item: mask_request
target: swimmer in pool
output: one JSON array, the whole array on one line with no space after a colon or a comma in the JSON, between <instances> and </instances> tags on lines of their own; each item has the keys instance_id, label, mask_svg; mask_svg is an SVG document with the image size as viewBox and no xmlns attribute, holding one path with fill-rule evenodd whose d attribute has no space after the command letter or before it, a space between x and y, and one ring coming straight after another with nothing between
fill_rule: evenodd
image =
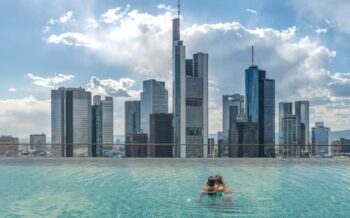
<instances>
[{"instance_id":1,"label":"swimmer in pool","mask_svg":"<svg viewBox=\"0 0 350 218\"><path fill-rule=\"evenodd\" d=\"M213 176L209 176L207 180L206 180L202 186L202 193L205 194L211 195L215 195L217 191L216 178Z\"/></svg>"},{"instance_id":2,"label":"swimmer in pool","mask_svg":"<svg viewBox=\"0 0 350 218\"><path fill-rule=\"evenodd\" d=\"M233 191L228 185L223 182L223 180L222 176L218 175L215 176L217 191L216 195L219 196L223 196L223 200L227 201L231 201L233 196Z\"/></svg>"}]
</instances>

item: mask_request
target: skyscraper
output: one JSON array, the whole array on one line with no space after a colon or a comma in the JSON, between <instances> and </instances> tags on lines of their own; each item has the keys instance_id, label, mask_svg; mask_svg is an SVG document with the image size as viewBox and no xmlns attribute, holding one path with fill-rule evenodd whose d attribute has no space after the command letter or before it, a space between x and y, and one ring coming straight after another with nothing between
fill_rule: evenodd
<instances>
[{"instance_id":1,"label":"skyscraper","mask_svg":"<svg viewBox=\"0 0 350 218\"><path fill-rule=\"evenodd\" d=\"M125 136L130 133L139 133L141 132L140 121L140 101L126 101L125 104Z\"/></svg>"},{"instance_id":2,"label":"skyscraper","mask_svg":"<svg viewBox=\"0 0 350 218\"><path fill-rule=\"evenodd\" d=\"M151 145L150 146L152 150L151 152L151 156L154 157L173 157L173 145L172 147L173 139L173 127L172 123L173 119L173 115L172 114L164 113L158 113L154 114L150 114L150 141Z\"/></svg>"},{"instance_id":3,"label":"skyscraper","mask_svg":"<svg viewBox=\"0 0 350 218\"><path fill-rule=\"evenodd\" d=\"M225 143L228 143L229 132L228 134L230 123L230 119L229 114L231 105L232 106L236 106L238 107L238 111L236 117L237 115L240 116L245 117L244 112L244 96L239 94L236 94L232 95L223 95L223 120L222 118L223 124L223 135Z\"/></svg>"},{"instance_id":4,"label":"skyscraper","mask_svg":"<svg viewBox=\"0 0 350 218\"><path fill-rule=\"evenodd\" d=\"M254 65L253 60L251 65L245 72L245 81L246 103L246 109L247 117L249 122L258 123L259 127L259 144L263 145L265 146L260 146L259 155L261 157L271 157L275 156L274 146L275 122L274 123L275 115L275 81L271 79L266 79L266 71L259 69L257 65Z\"/></svg>"},{"instance_id":5,"label":"skyscraper","mask_svg":"<svg viewBox=\"0 0 350 218\"><path fill-rule=\"evenodd\" d=\"M186 58L185 47L180 38L180 12L178 17L173 20L173 34L172 55L173 89L173 102L174 124L174 137L175 151L175 155L179 157L186 157L186 83L185 56Z\"/></svg>"},{"instance_id":6,"label":"skyscraper","mask_svg":"<svg viewBox=\"0 0 350 218\"><path fill-rule=\"evenodd\" d=\"M331 129L328 127L324 126L324 123L322 122L316 122L315 125L315 127L312 127L312 150L314 155L323 156L328 156L332 154L331 151L331 135L330 137Z\"/></svg>"},{"instance_id":7,"label":"skyscraper","mask_svg":"<svg viewBox=\"0 0 350 218\"><path fill-rule=\"evenodd\" d=\"M282 145L282 155L285 157L299 157L300 155L300 148L298 144L298 138L300 124L299 117L295 115L291 114L285 114L282 118L282 140L283 138Z\"/></svg>"},{"instance_id":8,"label":"skyscraper","mask_svg":"<svg viewBox=\"0 0 350 218\"><path fill-rule=\"evenodd\" d=\"M125 146L125 153L126 157L148 157L150 152L149 146L147 145L148 139L148 138L147 134L143 133L133 133L131 132L126 135Z\"/></svg>"},{"instance_id":9,"label":"skyscraper","mask_svg":"<svg viewBox=\"0 0 350 218\"><path fill-rule=\"evenodd\" d=\"M208 54L198 53L193 55L192 61L187 60L186 65L187 63L186 69L191 71L186 71L186 142L188 145L186 148L186 157L207 157L208 127Z\"/></svg>"},{"instance_id":10,"label":"skyscraper","mask_svg":"<svg viewBox=\"0 0 350 218\"><path fill-rule=\"evenodd\" d=\"M150 80L143 81L143 91L141 94L141 128L143 133L150 134L150 115L156 113L168 113L168 92L165 87L165 82L153 80L154 79Z\"/></svg>"},{"instance_id":11,"label":"skyscraper","mask_svg":"<svg viewBox=\"0 0 350 218\"><path fill-rule=\"evenodd\" d=\"M111 148L113 145L113 98L108 96L103 100L101 100L101 96L93 96L92 117L92 156L101 156L103 152L104 148Z\"/></svg>"},{"instance_id":12,"label":"skyscraper","mask_svg":"<svg viewBox=\"0 0 350 218\"><path fill-rule=\"evenodd\" d=\"M0 136L0 157L17 157L19 152L19 138L11 136Z\"/></svg>"},{"instance_id":13,"label":"skyscraper","mask_svg":"<svg viewBox=\"0 0 350 218\"><path fill-rule=\"evenodd\" d=\"M308 146L310 142L309 137L309 102L307 101L296 101L295 104L295 115L299 117L298 118L300 122L299 133L298 143L301 147L301 155L306 155L310 152L309 150L309 146Z\"/></svg>"},{"instance_id":14,"label":"skyscraper","mask_svg":"<svg viewBox=\"0 0 350 218\"><path fill-rule=\"evenodd\" d=\"M81 88L60 88L57 90L51 90L51 129L53 154L57 156L73 157L78 156L92 156L91 139L91 93Z\"/></svg>"},{"instance_id":15,"label":"skyscraper","mask_svg":"<svg viewBox=\"0 0 350 218\"><path fill-rule=\"evenodd\" d=\"M279 143L281 146L284 142L283 135L283 129L282 120L285 115L289 114L293 114L292 103L293 102L280 102L279 105Z\"/></svg>"},{"instance_id":16,"label":"skyscraper","mask_svg":"<svg viewBox=\"0 0 350 218\"><path fill-rule=\"evenodd\" d=\"M178 18L173 19L173 47L172 51L173 73L173 101L174 123L174 134L175 156L180 157L207 157L208 122L208 54L200 53L194 54L192 59L187 59L186 61L185 47L180 38L180 4L179 6Z\"/></svg>"}]
</instances>

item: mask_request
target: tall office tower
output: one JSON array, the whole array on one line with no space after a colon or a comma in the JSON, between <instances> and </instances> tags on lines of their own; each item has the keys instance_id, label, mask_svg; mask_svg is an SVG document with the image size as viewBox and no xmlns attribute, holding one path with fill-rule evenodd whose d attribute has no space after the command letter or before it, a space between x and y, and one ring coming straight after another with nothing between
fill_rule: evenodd
<instances>
[{"instance_id":1,"label":"tall office tower","mask_svg":"<svg viewBox=\"0 0 350 218\"><path fill-rule=\"evenodd\" d=\"M222 118L223 124L223 129L224 139L225 143L228 143L229 132L230 118L229 114L230 108L230 106L237 106L238 108L238 112L236 116L244 117L245 117L244 112L244 96L239 94L235 94L233 95L223 95L223 120ZM238 117L236 118L239 119Z\"/></svg>"},{"instance_id":2,"label":"tall office tower","mask_svg":"<svg viewBox=\"0 0 350 218\"><path fill-rule=\"evenodd\" d=\"M285 157L299 157L300 155L300 149L298 143L298 137L300 124L299 117L295 115L291 114L285 114L282 119L282 129L283 131L282 136L283 140L282 142L283 146L282 155Z\"/></svg>"},{"instance_id":3,"label":"tall office tower","mask_svg":"<svg viewBox=\"0 0 350 218\"><path fill-rule=\"evenodd\" d=\"M17 137L7 136L1 136L0 139L0 157L17 157L19 152L19 140Z\"/></svg>"},{"instance_id":4,"label":"tall office tower","mask_svg":"<svg viewBox=\"0 0 350 218\"><path fill-rule=\"evenodd\" d=\"M299 129L300 133L299 134L298 143L301 147L301 155L303 156L308 155L310 151L309 146L308 146L310 142L309 137L309 102L307 101L296 101L295 104L295 115L299 117L298 118L300 121L300 125Z\"/></svg>"},{"instance_id":5,"label":"tall office tower","mask_svg":"<svg viewBox=\"0 0 350 218\"><path fill-rule=\"evenodd\" d=\"M350 139L342 138L340 138L340 147L339 152L346 154L350 154Z\"/></svg>"},{"instance_id":6,"label":"tall office tower","mask_svg":"<svg viewBox=\"0 0 350 218\"><path fill-rule=\"evenodd\" d=\"M91 116L91 93L81 88L60 88L56 90L51 90L51 116L52 146L53 154L57 156L71 157L80 156L92 156L91 139L91 123L92 125Z\"/></svg>"},{"instance_id":7,"label":"tall office tower","mask_svg":"<svg viewBox=\"0 0 350 218\"><path fill-rule=\"evenodd\" d=\"M330 133L331 135L331 130L329 127L325 127L323 122L316 122L315 127L312 127L312 150L314 155L323 156L328 156L332 155L331 148L331 138Z\"/></svg>"},{"instance_id":8,"label":"tall office tower","mask_svg":"<svg viewBox=\"0 0 350 218\"><path fill-rule=\"evenodd\" d=\"M259 144L264 146L260 146L259 153L259 157L274 157L275 155L274 143L275 125L274 118L275 120L275 81L271 79L266 79L266 71L262 70L259 70L258 66L252 61L252 65L245 71L245 82L246 104L246 111L249 122L258 123L259 127Z\"/></svg>"},{"instance_id":9,"label":"tall office tower","mask_svg":"<svg viewBox=\"0 0 350 218\"><path fill-rule=\"evenodd\" d=\"M150 116L151 114L160 113L168 113L168 92L165 87L165 82L158 81L154 80L145 80L147 81L143 81L143 91L141 94L141 128L143 133L150 134Z\"/></svg>"},{"instance_id":10,"label":"tall office tower","mask_svg":"<svg viewBox=\"0 0 350 218\"><path fill-rule=\"evenodd\" d=\"M125 104L125 136L130 133L139 133L141 132L140 121L140 101L126 101Z\"/></svg>"},{"instance_id":11,"label":"tall office tower","mask_svg":"<svg viewBox=\"0 0 350 218\"><path fill-rule=\"evenodd\" d=\"M92 117L92 156L102 156L104 149L110 149L113 145L113 98L106 96L104 100L101 100L101 96L93 96Z\"/></svg>"},{"instance_id":12,"label":"tall office tower","mask_svg":"<svg viewBox=\"0 0 350 218\"><path fill-rule=\"evenodd\" d=\"M173 115L172 114L164 113L157 113L155 114L151 114L150 117L150 140L151 146L150 144L151 152L151 157L173 157L173 127L172 123L173 119Z\"/></svg>"},{"instance_id":13,"label":"tall office tower","mask_svg":"<svg viewBox=\"0 0 350 218\"><path fill-rule=\"evenodd\" d=\"M223 139L223 133L224 132L221 131L217 132L218 146L218 157L223 157L225 154L225 149Z\"/></svg>"},{"instance_id":14,"label":"tall office tower","mask_svg":"<svg viewBox=\"0 0 350 218\"><path fill-rule=\"evenodd\" d=\"M42 150L47 151L46 136L43 132L42 134L31 134L30 137L30 148L33 150Z\"/></svg>"},{"instance_id":15,"label":"tall office tower","mask_svg":"<svg viewBox=\"0 0 350 218\"><path fill-rule=\"evenodd\" d=\"M172 57L173 89L173 102L174 124L174 138L175 152L175 156L180 157L186 157L186 83L185 58L186 54L184 45L180 38L180 10L177 18L173 19L173 34L172 53Z\"/></svg>"},{"instance_id":16,"label":"tall office tower","mask_svg":"<svg viewBox=\"0 0 350 218\"><path fill-rule=\"evenodd\" d=\"M288 115L293 114L292 103L293 102L280 102L279 105L279 144L282 145L284 141L283 136L283 129L282 120L284 116L290 114Z\"/></svg>"},{"instance_id":17,"label":"tall office tower","mask_svg":"<svg viewBox=\"0 0 350 218\"><path fill-rule=\"evenodd\" d=\"M125 153L126 157L149 157L149 149L147 144L148 140L148 138L147 134L143 133L129 133L126 135L125 146Z\"/></svg>"},{"instance_id":18,"label":"tall office tower","mask_svg":"<svg viewBox=\"0 0 350 218\"><path fill-rule=\"evenodd\" d=\"M198 53L193 55L192 61L187 60L186 73L186 141L187 145L186 150L186 157L207 157L208 125L208 54Z\"/></svg>"}]
</instances>

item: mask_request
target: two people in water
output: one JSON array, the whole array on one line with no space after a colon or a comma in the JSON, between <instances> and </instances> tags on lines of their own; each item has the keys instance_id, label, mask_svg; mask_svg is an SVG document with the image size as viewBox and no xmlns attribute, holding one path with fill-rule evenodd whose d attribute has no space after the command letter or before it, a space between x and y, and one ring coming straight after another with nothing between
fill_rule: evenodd
<instances>
[{"instance_id":1,"label":"two people in water","mask_svg":"<svg viewBox=\"0 0 350 218\"><path fill-rule=\"evenodd\" d=\"M225 194L226 195L231 194L231 195L233 194L233 190L226 184L223 181L223 180L222 176L218 175L214 176L209 176L207 180L203 183L202 188L202 194L213 195L221 195Z\"/></svg>"}]
</instances>

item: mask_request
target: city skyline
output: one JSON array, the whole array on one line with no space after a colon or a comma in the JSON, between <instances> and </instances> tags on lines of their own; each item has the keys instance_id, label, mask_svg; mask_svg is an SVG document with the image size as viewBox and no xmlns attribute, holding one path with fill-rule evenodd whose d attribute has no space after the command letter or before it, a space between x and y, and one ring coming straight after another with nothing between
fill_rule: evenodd
<instances>
[{"instance_id":1,"label":"city skyline","mask_svg":"<svg viewBox=\"0 0 350 218\"><path fill-rule=\"evenodd\" d=\"M22 27L25 20L15 21L13 29L5 25L3 30L8 32L0 37L9 44L7 50L10 57L3 57L4 64L0 70L10 74L4 79L0 98L1 110L0 132L4 135L27 137L32 133L44 133L50 138L50 89L61 87L77 87L81 86L94 94L115 96L115 105L114 135L123 134L124 101L138 99L143 80L154 78L166 82L166 87L171 97L171 20L176 14L176 1L166 1L162 4L152 1L145 8L132 1L116 1L88 7L91 14L86 14L73 3L69 4L59 3L45 3L42 7L48 7L47 14L36 16L30 19L29 39L36 39L33 43L39 45L39 51L32 49L34 57L30 58L24 54L20 55L14 50L28 49L29 43L24 38L9 39L8 37ZM340 37L347 34L345 24L328 14L313 24L308 33L304 24L296 18L283 24L266 20L277 14L268 15L269 9L266 2L257 5L237 2L236 15L217 16L216 20L205 19L195 12L193 7L196 1L183 2L182 33L189 55L201 51L210 54L209 75L209 134L222 130L222 110L221 106L222 96L237 93L244 94L244 71L250 62L250 46L254 43L256 51L255 63L267 71L270 77L276 80L276 112L279 101L310 100L310 122L323 121L334 130L349 129L350 127L344 119L350 112L347 106L347 79L346 56L340 45L332 45L327 37L331 38L334 33ZM130 36L134 33L140 55L131 49L129 53L121 45L124 39L111 29L118 29L121 35ZM13 3L0 3L3 9L16 6L27 15L35 12L32 6L24 10L26 3L13 1ZM122 52L116 56L103 42L97 30L103 30L109 33L111 48L119 48ZM234 8L230 2L224 1L212 9L215 14L220 7ZM285 9L283 4L276 2L275 6L291 13L297 13L295 9ZM204 1L199 7L206 12L212 3ZM19 43L18 49L9 50L14 41ZM120 24L127 21L131 29L126 29ZM61 58L60 54L66 54L72 59ZM14 60L22 62L21 67L14 64ZM54 6L60 5L59 10L53 11ZM219 38L224 42L226 49L219 42ZM45 51L47 57L43 57L40 51ZM294 5L296 1L290 1L286 4ZM143 25L146 29L138 29L138 25ZM225 28L228 33L222 38ZM307 2L304 7L312 7ZM171 102L169 98L169 108L172 108ZM53 60L58 57L56 65ZM108 54L114 61L107 58ZM80 24L85 28L78 28ZM152 41L158 45L153 46ZM4 123L8 124L5 129Z\"/></svg>"}]
</instances>

